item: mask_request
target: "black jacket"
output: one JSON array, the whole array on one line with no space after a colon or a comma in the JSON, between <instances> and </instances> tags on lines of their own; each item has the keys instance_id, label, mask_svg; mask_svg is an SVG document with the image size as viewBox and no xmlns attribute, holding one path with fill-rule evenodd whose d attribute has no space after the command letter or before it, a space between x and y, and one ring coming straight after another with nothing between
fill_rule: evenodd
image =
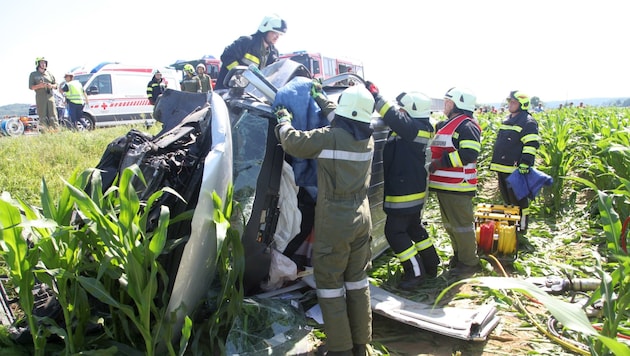
<instances>
[{"instance_id":1,"label":"black jacket","mask_svg":"<svg viewBox=\"0 0 630 356\"><path fill-rule=\"evenodd\" d=\"M533 167L540 140L537 121L526 111L522 111L513 117L509 116L502 123L498 132L494 147L491 163L491 170L506 173L511 173L519 164L523 163Z\"/></svg>"},{"instance_id":2,"label":"black jacket","mask_svg":"<svg viewBox=\"0 0 630 356\"><path fill-rule=\"evenodd\" d=\"M392 130L383 149L384 176L384 211L389 214L409 214L421 212L424 202L424 196L421 194L426 192L427 184L427 172L425 168L427 146L434 133L434 129L428 118L424 119L412 118L405 113L392 108L385 113L383 120Z\"/></svg>"},{"instance_id":3,"label":"black jacket","mask_svg":"<svg viewBox=\"0 0 630 356\"><path fill-rule=\"evenodd\" d=\"M158 97L164 92L165 88L164 84L162 79L158 81L155 76L154 76L150 82L148 83L146 92L150 103L154 106Z\"/></svg>"},{"instance_id":4,"label":"black jacket","mask_svg":"<svg viewBox=\"0 0 630 356\"><path fill-rule=\"evenodd\" d=\"M279 54L278 50L271 44L266 50L263 44L265 33L257 32L250 36L242 36L225 48L223 53L220 58L222 62L221 68L215 85L215 89L222 89L226 88L223 82L229 70L238 65L248 65L253 64L262 69L278 60Z\"/></svg>"}]
</instances>

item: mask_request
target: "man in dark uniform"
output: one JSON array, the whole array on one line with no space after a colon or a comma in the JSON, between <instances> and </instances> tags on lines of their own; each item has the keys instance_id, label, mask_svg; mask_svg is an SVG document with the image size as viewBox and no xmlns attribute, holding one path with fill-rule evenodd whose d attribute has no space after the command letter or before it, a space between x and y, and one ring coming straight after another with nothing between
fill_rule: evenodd
<instances>
[{"instance_id":1,"label":"man in dark uniform","mask_svg":"<svg viewBox=\"0 0 630 356\"><path fill-rule=\"evenodd\" d=\"M396 99L396 103L385 101L374 84L367 81L366 86L375 97L376 109L391 130L383 151L384 179L384 199L383 208L387 216L385 227L385 234L389 244L396 256L400 260L404 270L404 276L398 287L404 290L412 290L421 284L428 276L435 277L440 260L433 244L421 222L421 214L425 201L427 186L426 158L428 145L433 136L434 129L430 121L431 107L431 99L420 92L403 92Z\"/></svg>"},{"instance_id":2,"label":"man in dark uniform","mask_svg":"<svg viewBox=\"0 0 630 356\"><path fill-rule=\"evenodd\" d=\"M276 133L285 152L295 157L317 160L317 198L314 229L315 234L312 261L318 299L322 312L326 337L327 355L366 355L367 344L371 341L371 312L369 286L366 271L370 258L371 215L367 192L369 186L374 145L370 123L374 107L374 97L362 86L353 86L343 91L337 105L325 99L320 86L314 82L313 96L327 118L334 111L334 117L329 126L308 131L297 130L291 125L292 115L286 108L279 107L275 109L278 122Z\"/></svg>"},{"instance_id":3,"label":"man in dark uniform","mask_svg":"<svg viewBox=\"0 0 630 356\"><path fill-rule=\"evenodd\" d=\"M215 89L223 89L227 88L223 82L229 70L239 65L243 65L248 66L252 64L262 69L278 60L279 53L275 46L275 44L280 36L286 33L287 29L286 22L277 15L265 16L259 27L257 32L250 36L241 36L231 44L225 48L221 57L222 65L215 85Z\"/></svg>"},{"instance_id":4,"label":"man in dark uniform","mask_svg":"<svg viewBox=\"0 0 630 356\"><path fill-rule=\"evenodd\" d=\"M153 76L151 80L147 85L146 93L149 101L151 105L155 105L159 97L162 95L166 88L161 72L157 68L153 72Z\"/></svg>"},{"instance_id":5,"label":"man in dark uniform","mask_svg":"<svg viewBox=\"0 0 630 356\"><path fill-rule=\"evenodd\" d=\"M525 235L528 226L529 200L526 196L520 200L516 199L514 192L507 182L507 177L517 169L523 174L527 174L530 168L534 165L540 139L537 122L528 111L530 106L530 98L525 94L519 91L511 91L507 99L509 115L502 123L498 132L494 147L490 168L493 171L497 172L499 189L504 203L510 205L519 206L521 210L521 219L518 233Z\"/></svg>"},{"instance_id":6,"label":"man in dark uniform","mask_svg":"<svg viewBox=\"0 0 630 356\"><path fill-rule=\"evenodd\" d=\"M201 82L198 76L196 75L194 67L190 64L186 64L183 68L184 73L184 77L180 83L181 90L186 92L201 93Z\"/></svg>"},{"instance_id":7,"label":"man in dark uniform","mask_svg":"<svg viewBox=\"0 0 630 356\"><path fill-rule=\"evenodd\" d=\"M429 183L430 190L436 192L440 208L441 216L444 227L450 238L454 254L449 264L449 275L456 277L461 277L472 274L480 270L474 224L474 211L472 200L476 194L477 176L476 162L481 148L481 129L473 115L477 98L468 90L455 87L448 90L444 99L444 113L448 119L436 123L436 134L431 144L432 160L428 166L430 174Z\"/></svg>"}]
</instances>

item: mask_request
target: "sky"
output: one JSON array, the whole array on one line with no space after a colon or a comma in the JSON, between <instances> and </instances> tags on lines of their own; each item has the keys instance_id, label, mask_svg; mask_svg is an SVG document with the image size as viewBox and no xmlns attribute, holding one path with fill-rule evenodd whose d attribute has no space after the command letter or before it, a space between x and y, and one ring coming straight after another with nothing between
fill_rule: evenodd
<instances>
[{"instance_id":1,"label":"sky","mask_svg":"<svg viewBox=\"0 0 630 356\"><path fill-rule=\"evenodd\" d=\"M304 50L363 61L365 78L378 86L385 97L394 98L402 91L418 91L440 99L448 89L455 86L467 88L476 94L478 103L502 103L511 90L520 90L543 101L572 100L584 98L630 97L630 70L627 52L630 33L627 26L630 2L626 0L571 1L555 0L506 1L502 0L389 0L385 1L339 0L297 1L293 0L237 1L183 0L179 1L139 0L19 0L4 5L0 15L0 74L4 83L0 87L0 106L17 103L34 103L35 93L28 89L28 76L35 68L34 58L44 56L58 82L63 80L64 72L74 67L107 61L165 67L179 59L191 60L207 55L220 56L224 48L238 37L254 33L265 15L276 13L286 20L289 31L275 44L281 53Z\"/></svg>"}]
</instances>

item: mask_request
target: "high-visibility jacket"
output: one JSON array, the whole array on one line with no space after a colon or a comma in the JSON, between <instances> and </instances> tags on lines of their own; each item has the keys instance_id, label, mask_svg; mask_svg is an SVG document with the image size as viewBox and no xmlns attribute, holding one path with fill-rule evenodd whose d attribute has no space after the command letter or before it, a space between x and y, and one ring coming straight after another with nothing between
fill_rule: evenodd
<instances>
[{"instance_id":1,"label":"high-visibility jacket","mask_svg":"<svg viewBox=\"0 0 630 356\"><path fill-rule=\"evenodd\" d=\"M429 188L433 190L446 191L455 193L476 194L477 175L476 160L480 151L480 137L481 129L475 120L465 115L459 115L443 123L439 123L437 132L431 146L432 159L440 159L442 164L435 172L430 174L429 181Z\"/></svg>"},{"instance_id":2,"label":"high-visibility jacket","mask_svg":"<svg viewBox=\"0 0 630 356\"><path fill-rule=\"evenodd\" d=\"M83 88L78 80L73 80L66 83L67 89L65 96L68 101L76 104L81 105L85 104L83 93Z\"/></svg>"},{"instance_id":3,"label":"high-visibility jacket","mask_svg":"<svg viewBox=\"0 0 630 356\"><path fill-rule=\"evenodd\" d=\"M511 173L516 170L519 164L525 164L533 167L539 145L540 139L537 121L526 111L521 111L517 115L509 116L502 123L498 132L494 147L490 168L493 171L504 173Z\"/></svg>"},{"instance_id":4,"label":"high-visibility jacket","mask_svg":"<svg viewBox=\"0 0 630 356\"><path fill-rule=\"evenodd\" d=\"M429 119L412 118L407 114L392 107L383 114L383 120L392 130L385 144L383 152L384 176L384 199L383 210L389 214L410 214L420 212L425 201L427 186L427 172L425 168L426 158L426 149L434 133L434 129Z\"/></svg>"}]
</instances>

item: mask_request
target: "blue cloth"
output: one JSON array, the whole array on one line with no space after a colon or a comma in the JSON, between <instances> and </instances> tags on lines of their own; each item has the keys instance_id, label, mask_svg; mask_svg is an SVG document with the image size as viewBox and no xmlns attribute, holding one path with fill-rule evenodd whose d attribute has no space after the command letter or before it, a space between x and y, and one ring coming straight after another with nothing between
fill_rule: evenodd
<instances>
[{"instance_id":1,"label":"blue cloth","mask_svg":"<svg viewBox=\"0 0 630 356\"><path fill-rule=\"evenodd\" d=\"M511 187L517 199L520 200L526 197L533 199L538 195L543 186L550 186L553 182L553 178L545 173L531 167L527 174L521 174L518 169L509 175L506 180Z\"/></svg>"},{"instance_id":2,"label":"blue cloth","mask_svg":"<svg viewBox=\"0 0 630 356\"><path fill-rule=\"evenodd\" d=\"M328 120L322 115L320 109L310 94L312 83L311 79L303 77L296 77L277 91L273 105L274 111L277 106L284 106L294 115L291 123L294 128L300 130L309 130L322 127L329 125ZM305 188L314 200L317 194L317 163L315 159L304 159L293 157L292 164L296 185Z\"/></svg>"}]
</instances>

